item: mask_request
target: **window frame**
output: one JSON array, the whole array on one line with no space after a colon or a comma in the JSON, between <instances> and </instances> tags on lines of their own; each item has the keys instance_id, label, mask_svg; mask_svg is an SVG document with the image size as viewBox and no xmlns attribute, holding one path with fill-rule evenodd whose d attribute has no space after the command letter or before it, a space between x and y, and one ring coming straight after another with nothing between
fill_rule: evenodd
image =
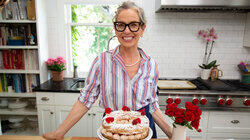
<instances>
[{"instance_id":1,"label":"window frame","mask_svg":"<svg viewBox=\"0 0 250 140\"><path fill-rule=\"evenodd\" d=\"M99 0L64 0L63 4L64 8L64 21L65 37L66 61L67 61L66 66L67 67L66 72L66 77L73 77L73 57L72 50L71 27L74 26L90 26L109 27L113 27L113 23L74 23L72 22L71 11L71 5L77 4L88 5L95 5L99 6L104 5L119 5L125 0L111 0L107 1ZM88 72L82 72L78 71L78 77L81 78L86 78L88 74ZM134 2L139 5L141 4L141 2L140 4L141 0L132 0Z\"/></svg>"}]
</instances>

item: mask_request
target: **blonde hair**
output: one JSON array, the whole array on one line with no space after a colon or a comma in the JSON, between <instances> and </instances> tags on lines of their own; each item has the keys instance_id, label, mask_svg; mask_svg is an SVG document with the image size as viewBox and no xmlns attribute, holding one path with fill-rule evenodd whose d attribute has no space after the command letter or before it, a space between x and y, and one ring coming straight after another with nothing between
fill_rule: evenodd
<instances>
[{"instance_id":1,"label":"blonde hair","mask_svg":"<svg viewBox=\"0 0 250 140\"><path fill-rule=\"evenodd\" d=\"M114 15L113 22L114 22L116 21L119 14L122 10L129 9L135 9L137 12L139 16L142 27L147 24L145 23L147 22L145 16L144 10L140 7L135 4L136 3L129 1L125 1L127 2L123 2L122 5L121 5L118 7L116 12L115 13L115 17Z\"/></svg>"}]
</instances>

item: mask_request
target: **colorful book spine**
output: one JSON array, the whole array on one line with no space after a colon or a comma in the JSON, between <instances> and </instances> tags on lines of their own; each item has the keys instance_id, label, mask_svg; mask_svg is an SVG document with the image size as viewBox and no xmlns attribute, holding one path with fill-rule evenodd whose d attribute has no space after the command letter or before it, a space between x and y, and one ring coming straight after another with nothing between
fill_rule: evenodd
<instances>
[{"instance_id":1,"label":"colorful book spine","mask_svg":"<svg viewBox=\"0 0 250 140\"><path fill-rule=\"evenodd\" d=\"M19 90L18 89L18 78L16 74L13 75L14 86L14 90L17 94Z\"/></svg>"}]
</instances>

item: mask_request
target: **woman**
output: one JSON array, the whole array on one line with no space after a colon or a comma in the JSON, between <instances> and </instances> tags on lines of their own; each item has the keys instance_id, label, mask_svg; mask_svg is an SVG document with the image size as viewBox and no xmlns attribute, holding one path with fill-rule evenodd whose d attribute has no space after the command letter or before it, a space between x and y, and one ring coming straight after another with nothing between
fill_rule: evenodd
<instances>
[{"instance_id":1,"label":"woman","mask_svg":"<svg viewBox=\"0 0 250 140\"><path fill-rule=\"evenodd\" d=\"M64 121L55 132L51 132L43 135L46 139L62 139L69 129L90 109L92 104L96 101L100 94L100 107L105 108L109 107L113 110L121 110L123 106L127 106L133 110L139 110L145 108L146 114L150 121L150 126L153 131L153 137L156 138L156 133L154 123L155 121L161 129L162 129L170 139L172 135L172 129L168 124L159 108L158 102L158 98L156 94L158 77L159 74L157 65L155 61L147 55L145 53L142 49L138 48L138 42L146 27L146 22L143 10L132 2L124 2L117 10L114 20L114 26L116 35L120 44L118 47L111 51L108 51L100 54L94 61L86 81L86 86L81 91L81 95Z\"/></svg>"}]
</instances>

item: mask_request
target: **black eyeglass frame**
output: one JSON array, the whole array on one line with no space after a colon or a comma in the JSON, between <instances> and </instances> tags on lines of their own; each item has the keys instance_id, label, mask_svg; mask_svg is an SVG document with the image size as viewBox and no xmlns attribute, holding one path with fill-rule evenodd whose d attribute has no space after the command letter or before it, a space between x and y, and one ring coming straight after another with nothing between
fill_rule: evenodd
<instances>
[{"instance_id":1,"label":"black eyeglass frame","mask_svg":"<svg viewBox=\"0 0 250 140\"><path fill-rule=\"evenodd\" d=\"M132 22L128 24L127 24L123 22L114 22L114 26L116 31L121 32L125 31L127 26L128 26L128 27L131 32L135 32L139 31L140 28L142 24L142 22ZM137 30L136 31L132 31L129 25L133 23L139 23L139 26ZM126 27L122 30L118 30L116 26L118 23L123 23L125 26Z\"/></svg>"}]
</instances>

